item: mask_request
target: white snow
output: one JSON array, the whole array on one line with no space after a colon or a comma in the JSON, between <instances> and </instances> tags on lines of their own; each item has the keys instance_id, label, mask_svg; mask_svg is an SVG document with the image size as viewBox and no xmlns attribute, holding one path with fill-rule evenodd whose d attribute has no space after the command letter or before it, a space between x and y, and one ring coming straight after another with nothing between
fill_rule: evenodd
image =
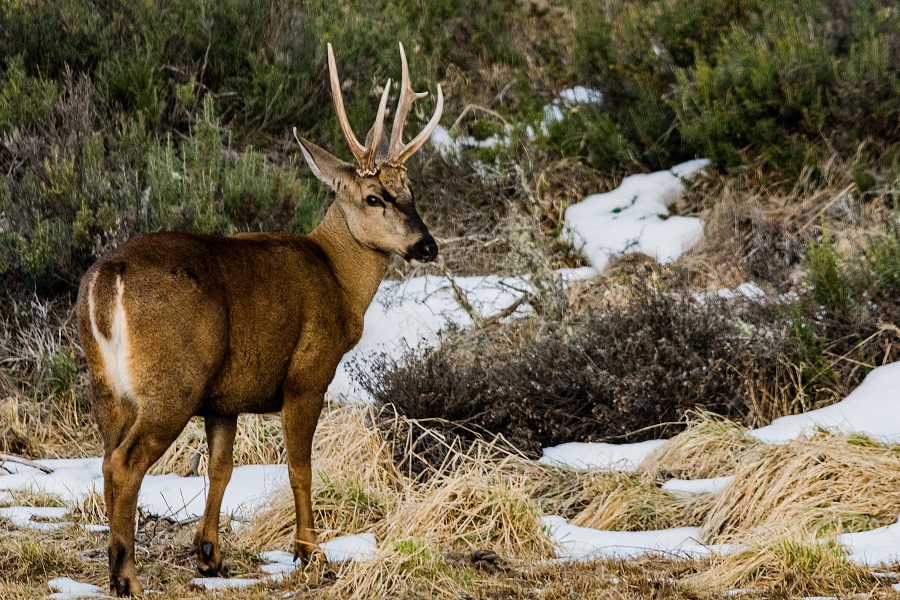
<instances>
[{"instance_id":1,"label":"white snow","mask_svg":"<svg viewBox=\"0 0 900 600\"><path fill-rule=\"evenodd\" d=\"M191 580L191 582L194 586L208 590L241 589L253 586L265 582L267 578L233 578L211 577L198 577Z\"/></svg>"},{"instance_id":2,"label":"white snow","mask_svg":"<svg viewBox=\"0 0 900 600\"><path fill-rule=\"evenodd\" d=\"M95 585L79 582L67 577L61 577L48 581L48 586L55 592L47 596L48 599L57 600L70 600L79 598L94 597L102 596L105 593L103 589Z\"/></svg>"},{"instance_id":3,"label":"white snow","mask_svg":"<svg viewBox=\"0 0 900 600\"><path fill-rule=\"evenodd\" d=\"M490 148L500 145L509 145L512 138L513 127L506 123L501 133L493 135L483 140L479 140L471 136L454 136L443 126L438 125L430 138L431 143L444 158L458 157L463 148ZM582 104L603 104L603 93L596 89L583 86L576 86L561 91L551 103L544 106L542 110L543 116L538 128L544 136L548 135L550 124L565 120L566 112L562 107L572 107ZM535 135L534 128L529 125L524 128L525 138L532 139Z\"/></svg>"},{"instance_id":4,"label":"white snow","mask_svg":"<svg viewBox=\"0 0 900 600\"><path fill-rule=\"evenodd\" d=\"M319 544L320 549L325 553L326 560L333 563L346 561L363 562L375 559L379 556L375 536L371 532L337 537ZM283 572L282 567L296 568L296 564L293 559L293 555L287 552L279 551L262 552L259 557L271 563L262 567L268 572Z\"/></svg>"},{"instance_id":5,"label":"white snow","mask_svg":"<svg viewBox=\"0 0 900 600\"><path fill-rule=\"evenodd\" d=\"M634 471L651 452L663 444L666 440L650 440L642 442L627 444L621 444L574 442L566 443L553 447L544 448L540 463L556 466L567 466L579 469L605 469L621 471Z\"/></svg>"},{"instance_id":6,"label":"white snow","mask_svg":"<svg viewBox=\"0 0 900 600\"><path fill-rule=\"evenodd\" d=\"M710 160L699 159L677 165L669 170L626 177L617 188L609 192L589 196L582 201L567 208L565 214L565 233L596 269L602 270L614 256L638 252L646 254L662 264L671 263L702 239L703 225L701 220L693 217L669 216L668 205L684 191L683 181L708 165Z\"/></svg>"},{"instance_id":7,"label":"white snow","mask_svg":"<svg viewBox=\"0 0 900 600\"><path fill-rule=\"evenodd\" d=\"M847 549L850 554L849 559L862 566L876 566L900 561L900 522L874 529L869 531L843 534L837 537L836 541Z\"/></svg>"},{"instance_id":8,"label":"white snow","mask_svg":"<svg viewBox=\"0 0 900 600\"><path fill-rule=\"evenodd\" d=\"M507 144L509 139L509 127L504 135L495 134L483 140L479 140L470 136L452 136L448 130L439 124L435 130L430 139L431 144L435 147L442 156L446 158L458 156L463 148L471 147L478 148L491 148L499 144Z\"/></svg>"},{"instance_id":9,"label":"white snow","mask_svg":"<svg viewBox=\"0 0 900 600\"><path fill-rule=\"evenodd\" d=\"M700 528L688 527L650 531L606 531L570 525L564 518L557 516L546 516L542 518L543 526L557 546L557 555L563 559L590 560L604 558L631 559L647 554L657 553L685 557L703 557L709 555L712 549L696 541L700 532Z\"/></svg>"},{"instance_id":10,"label":"white snow","mask_svg":"<svg viewBox=\"0 0 900 600\"><path fill-rule=\"evenodd\" d=\"M897 409L900 398L900 362L895 362L875 369L867 375L863 382L843 400L833 405L797 415L779 418L767 426L751 431L752 436L766 443L784 443L822 428L848 433L860 432L882 442L900 443L900 413Z\"/></svg>"},{"instance_id":11,"label":"white snow","mask_svg":"<svg viewBox=\"0 0 900 600\"><path fill-rule=\"evenodd\" d=\"M9 507L0 508L0 517L8 519L16 526L22 528L45 530L57 529L68 524L60 521L70 510L64 507L35 507L13 506Z\"/></svg>"},{"instance_id":12,"label":"white snow","mask_svg":"<svg viewBox=\"0 0 900 600\"><path fill-rule=\"evenodd\" d=\"M42 460L38 462L54 469L53 473L47 474L35 469L11 475L0 475L0 490L36 491L41 490L58 496L68 503L76 502L93 491L102 493L103 483L100 458ZM173 474L145 476L140 490L138 504L150 514L182 519L200 516L204 510L208 481L207 477L183 477ZM235 468L223 499L222 512L228 514L248 514L273 491L287 482L287 469L285 465L247 465ZM2 511L12 511L10 518L20 526L48 528L59 524L36 524L29 515L25 521L20 520L24 514L41 514L32 511L52 511L60 517L68 511L64 508L38 509L23 507L13 507Z\"/></svg>"},{"instance_id":13,"label":"white snow","mask_svg":"<svg viewBox=\"0 0 900 600\"><path fill-rule=\"evenodd\" d=\"M579 104L600 104L604 101L602 92L596 89L582 86L574 86L576 87L562 90L558 95L558 100L572 105Z\"/></svg>"},{"instance_id":14,"label":"white snow","mask_svg":"<svg viewBox=\"0 0 900 600\"><path fill-rule=\"evenodd\" d=\"M320 547L325 554L328 562L343 562L347 561L362 562L376 559L378 555L375 536L369 532L362 534L343 536L321 543Z\"/></svg>"},{"instance_id":15,"label":"white snow","mask_svg":"<svg viewBox=\"0 0 900 600\"><path fill-rule=\"evenodd\" d=\"M244 588L270 581L275 581L288 576L299 567L299 561L294 561L293 554L283 551L268 551L260 554L260 558L269 562L260 566L260 570L266 575L259 578L196 578L191 581L195 586L213 590L218 590L234 588ZM320 548L325 554L328 562L356 561L361 562L372 560L378 557L378 552L374 535L370 533L343 536L329 540L320 544Z\"/></svg>"},{"instance_id":16,"label":"white snow","mask_svg":"<svg viewBox=\"0 0 900 600\"><path fill-rule=\"evenodd\" d=\"M437 342L439 332L451 326L470 327L474 322L457 300L450 281L446 276L428 275L396 281L386 281L382 283L364 317L364 331L358 345L344 356L328 389L329 396L339 400L348 399L370 401L370 397L353 382L351 371L354 362L380 352L387 352L390 356L398 358L407 350L421 348ZM489 318L502 311L533 291L533 287L527 277L505 277L490 275L486 276L455 277L454 281L481 316ZM589 267L559 270L558 276L566 283L595 276L597 271ZM527 314L532 310L529 304L523 302L509 318L514 318Z\"/></svg>"},{"instance_id":17,"label":"white snow","mask_svg":"<svg viewBox=\"0 0 900 600\"><path fill-rule=\"evenodd\" d=\"M754 282L744 282L733 288L727 288L706 292L700 292L693 295L693 298L702 304L717 298L727 300L738 298L742 298L748 300L760 301L765 299L767 295L765 291L759 285Z\"/></svg>"},{"instance_id":18,"label":"white snow","mask_svg":"<svg viewBox=\"0 0 900 600\"><path fill-rule=\"evenodd\" d=\"M673 494L685 496L692 496L717 493L725 489L733 480L734 476L722 476L713 478L692 480L672 479L665 482L661 487L665 490Z\"/></svg>"}]
</instances>

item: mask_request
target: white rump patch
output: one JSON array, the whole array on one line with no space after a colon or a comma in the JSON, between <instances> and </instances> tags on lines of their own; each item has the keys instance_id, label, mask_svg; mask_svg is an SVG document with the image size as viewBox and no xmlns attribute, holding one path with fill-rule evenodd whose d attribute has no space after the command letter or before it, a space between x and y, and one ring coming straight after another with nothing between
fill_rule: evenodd
<instances>
[{"instance_id":1,"label":"white rump patch","mask_svg":"<svg viewBox=\"0 0 900 600\"><path fill-rule=\"evenodd\" d=\"M118 397L126 396L134 399L132 384L129 369L130 351L125 310L123 302L124 286L121 276L117 276L116 281L117 295L112 317L112 323L110 337L106 338L98 329L95 318L94 285L96 278L96 273L89 292L89 311L92 333L100 348L103 358L108 382Z\"/></svg>"}]
</instances>

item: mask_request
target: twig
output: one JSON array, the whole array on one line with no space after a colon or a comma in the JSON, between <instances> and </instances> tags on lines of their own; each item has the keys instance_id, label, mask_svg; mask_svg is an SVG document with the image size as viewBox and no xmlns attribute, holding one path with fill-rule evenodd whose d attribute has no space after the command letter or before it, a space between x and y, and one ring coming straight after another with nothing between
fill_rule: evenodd
<instances>
[{"instance_id":1,"label":"twig","mask_svg":"<svg viewBox=\"0 0 900 600\"><path fill-rule=\"evenodd\" d=\"M484 317L470 303L464 293L455 281L455 279L448 268L444 267L444 272L451 286L457 301L460 305L470 316L477 327L481 328L485 321Z\"/></svg>"},{"instance_id":2,"label":"twig","mask_svg":"<svg viewBox=\"0 0 900 600\"><path fill-rule=\"evenodd\" d=\"M55 470L51 468L26 458L14 455L4 454L0 454L0 463L5 462L11 462L20 464L37 469L47 474L52 474Z\"/></svg>"},{"instance_id":3,"label":"twig","mask_svg":"<svg viewBox=\"0 0 900 600\"><path fill-rule=\"evenodd\" d=\"M455 130L467 113L473 110L479 110L497 118L509 127L509 123L501 114L494 110L486 107L474 104L468 104L463 110L448 130Z\"/></svg>"},{"instance_id":4,"label":"twig","mask_svg":"<svg viewBox=\"0 0 900 600\"><path fill-rule=\"evenodd\" d=\"M193 524L200 521L202 517L198 516L196 517L192 517L181 520L176 520L162 530L154 534L150 541L150 543L157 541L163 536L177 528Z\"/></svg>"},{"instance_id":5,"label":"twig","mask_svg":"<svg viewBox=\"0 0 900 600\"><path fill-rule=\"evenodd\" d=\"M510 305L490 317L486 318L469 302L465 294L455 281L454 277L448 268L444 267L444 272L453 290L455 298L459 304L469 315L478 328L482 328L491 325L512 314L524 303L532 301L535 295L526 292Z\"/></svg>"},{"instance_id":6,"label":"twig","mask_svg":"<svg viewBox=\"0 0 900 600\"><path fill-rule=\"evenodd\" d=\"M530 295L524 295L512 304L484 321L483 326L488 326L512 314L524 303L531 300L534 297Z\"/></svg>"}]
</instances>

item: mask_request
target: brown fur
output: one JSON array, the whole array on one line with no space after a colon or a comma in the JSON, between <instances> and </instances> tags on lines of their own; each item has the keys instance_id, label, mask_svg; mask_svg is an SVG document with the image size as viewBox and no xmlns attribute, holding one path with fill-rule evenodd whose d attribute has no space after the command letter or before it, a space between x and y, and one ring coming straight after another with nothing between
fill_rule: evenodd
<instances>
[{"instance_id":1,"label":"brown fur","mask_svg":"<svg viewBox=\"0 0 900 600\"><path fill-rule=\"evenodd\" d=\"M194 540L201 573L214 576L223 570L217 529L222 496L232 471L232 448L238 414L282 411L296 513L295 553L306 558L321 558L313 528L310 492L312 439L327 388L343 355L356 344L362 334L363 316L378 287L390 253L431 260L438 250L416 211L404 169L385 166L374 176L360 177L353 167L303 139L301 149L316 175L336 190L336 198L319 227L306 238L277 232L221 237L171 233L151 234L134 239L92 265L82 280L77 307L79 328L93 384L93 408L105 445L104 466L105 498L110 524L109 554L111 586L118 595L142 593L134 561L134 523L138 489L146 470L160 457L194 415L205 416L210 459L210 486L206 509ZM114 336L123 311L128 354L119 364L101 342ZM129 393L118 393L112 372L131 386ZM384 199L381 206L370 206L369 195Z\"/></svg>"}]
</instances>

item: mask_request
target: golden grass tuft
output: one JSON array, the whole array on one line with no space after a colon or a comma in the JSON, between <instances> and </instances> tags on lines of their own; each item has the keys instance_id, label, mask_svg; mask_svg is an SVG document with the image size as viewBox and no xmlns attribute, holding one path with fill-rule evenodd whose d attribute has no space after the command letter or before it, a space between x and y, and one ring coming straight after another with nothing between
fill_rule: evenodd
<instances>
[{"instance_id":1,"label":"golden grass tuft","mask_svg":"<svg viewBox=\"0 0 900 600\"><path fill-rule=\"evenodd\" d=\"M738 466L753 453L763 449L763 444L750 436L746 428L729 420L707 413L701 413L688 426L686 430L672 438L651 453L642 463L640 468L643 473L655 478L698 479L732 475Z\"/></svg>"},{"instance_id":2,"label":"golden grass tuft","mask_svg":"<svg viewBox=\"0 0 900 600\"><path fill-rule=\"evenodd\" d=\"M386 598L453 598L470 597L473 572L452 568L431 544L416 538L394 538L381 545L381 557L374 562L362 563L351 562L340 566L335 583L327 594L331 597L352 600L362 600Z\"/></svg>"},{"instance_id":3,"label":"golden grass tuft","mask_svg":"<svg viewBox=\"0 0 900 600\"><path fill-rule=\"evenodd\" d=\"M680 586L697 594L710 595L734 589L761 588L773 597L792 598L837 594L844 598L858 592L870 592L878 586L878 581L868 570L848 560L846 551L833 541L819 540L802 531L792 529L767 532L744 544L740 550L718 556L708 569L682 579Z\"/></svg>"},{"instance_id":4,"label":"golden grass tuft","mask_svg":"<svg viewBox=\"0 0 900 600\"><path fill-rule=\"evenodd\" d=\"M397 539L425 539L442 547L473 550L486 547L506 556L549 557L552 553L551 543L541 528L539 504L532 498L534 472L524 466L529 463L517 455L505 453L488 443L476 444L465 454L449 450L444 465L427 478L417 479L400 472L394 464L394 448L375 425L382 417L371 407L336 407L323 413L314 443L313 503L316 522L322 541L340 535L371 532L381 541ZM241 531L241 538L249 547L268 549L289 547L295 524L293 496L286 486L258 512L248 527ZM421 427L411 421L397 424L412 431Z\"/></svg>"},{"instance_id":5,"label":"golden grass tuft","mask_svg":"<svg viewBox=\"0 0 900 600\"><path fill-rule=\"evenodd\" d=\"M844 435L820 432L813 437L795 440L787 444L766 446L754 453L753 457L738 464L731 484L717 496L702 531L702 538L709 543L725 541L752 530L782 530L789 526L813 534L827 536L849 531L860 531L893 523L900 512L900 447L883 445L861 435Z\"/></svg>"},{"instance_id":6,"label":"golden grass tuft","mask_svg":"<svg viewBox=\"0 0 900 600\"><path fill-rule=\"evenodd\" d=\"M27 490L5 490L4 493L9 497L1 504L5 506L46 507L66 507L65 503L58 495L52 494L40 489L31 489Z\"/></svg>"},{"instance_id":7,"label":"golden grass tuft","mask_svg":"<svg viewBox=\"0 0 900 600\"><path fill-rule=\"evenodd\" d=\"M620 530L637 531L701 525L709 504L708 497L680 498L664 490L651 478L634 473L598 472L585 487L585 492L590 499L587 505L570 522L575 525L605 530Z\"/></svg>"},{"instance_id":8,"label":"golden grass tuft","mask_svg":"<svg viewBox=\"0 0 900 600\"><path fill-rule=\"evenodd\" d=\"M0 452L22 455L27 457L36 458L42 455L40 443L28 429L20 414L19 399L13 396L0 399Z\"/></svg>"}]
</instances>

